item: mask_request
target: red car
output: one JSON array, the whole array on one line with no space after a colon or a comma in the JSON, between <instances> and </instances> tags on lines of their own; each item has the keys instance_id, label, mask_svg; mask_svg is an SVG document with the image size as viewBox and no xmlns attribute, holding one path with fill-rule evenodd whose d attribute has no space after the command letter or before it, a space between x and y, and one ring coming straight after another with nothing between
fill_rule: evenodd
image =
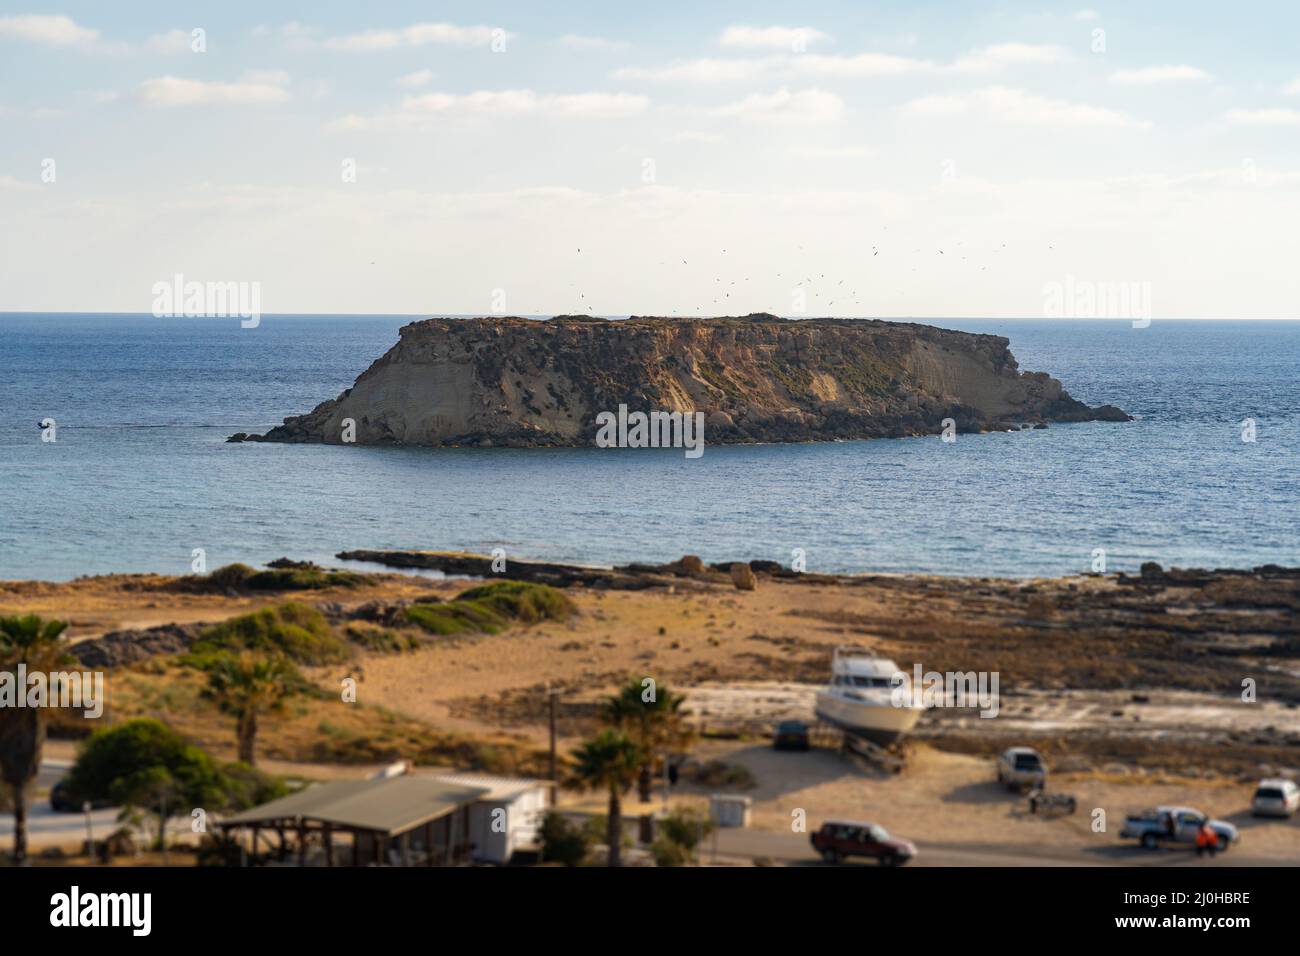
<instances>
[{"instance_id":1,"label":"red car","mask_svg":"<svg viewBox=\"0 0 1300 956\"><path fill-rule=\"evenodd\" d=\"M896 866L906 863L917 854L916 846L909 841L891 837L883 827L874 824L846 821L831 821L823 824L819 830L811 835L811 844L828 863L835 864L850 856L862 856L876 859L882 865Z\"/></svg>"}]
</instances>

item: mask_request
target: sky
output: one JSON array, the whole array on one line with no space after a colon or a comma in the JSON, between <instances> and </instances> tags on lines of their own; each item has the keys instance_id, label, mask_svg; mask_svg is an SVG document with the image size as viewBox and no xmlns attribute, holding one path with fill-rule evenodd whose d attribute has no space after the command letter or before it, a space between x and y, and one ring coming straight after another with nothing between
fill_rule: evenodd
<instances>
[{"instance_id":1,"label":"sky","mask_svg":"<svg viewBox=\"0 0 1300 956\"><path fill-rule=\"evenodd\" d=\"M0 2L0 311L150 311L158 281L257 283L262 312L715 315L766 311L795 316L1027 317L1109 315L1130 289L1155 318L1296 318L1300 313L1297 225L1300 220L1300 8L1292 4L970 2L626 3L207 2Z\"/></svg>"}]
</instances>

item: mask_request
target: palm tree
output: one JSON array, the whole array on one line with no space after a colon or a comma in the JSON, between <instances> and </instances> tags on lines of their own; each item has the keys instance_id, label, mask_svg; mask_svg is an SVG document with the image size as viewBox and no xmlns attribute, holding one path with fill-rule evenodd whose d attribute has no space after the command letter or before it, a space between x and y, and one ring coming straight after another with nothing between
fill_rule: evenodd
<instances>
[{"instance_id":1,"label":"palm tree","mask_svg":"<svg viewBox=\"0 0 1300 956\"><path fill-rule=\"evenodd\" d=\"M0 707L0 778L11 790L15 825L12 856L15 863L24 864L27 860L27 803L31 785L39 770L46 733L47 712L45 707ZM49 673L64 665L69 658L59 638L68 626L64 621L45 620L35 615L0 617L0 671L11 671L16 681L16 668L24 663L29 671ZM26 694L26 687L15 687L16 693Z\"/></svg>"},{"instance_id":2,"label":"palm tree","mask_svg":"<svg viewBox=\"0 0 1300 956\"><path fill-rule=\"evenodd\" d=\"M645 758L638 745L624 733L611 729L604 729L596 736L587 740L574 753L576 775L588 789L608 788L609 797L607 821L608 867L619 867L622 834L621 795L632 785Z\"/></svg>"},{"instance_id":3,"label":"palm tree","mask_svg":"<svg viewBox=\"0 0 1300 956\"><path fill-rule=\"evenodd\" d=\"M287 661L278 657L261 657L247 652L239 655L222 654L209 665L208 682L201 695L206 699L213 700L221 711L235 716L239 761L255 767L255 751L260 715L281 712L286 698L297 690L299 679L296 669Z\"/></svg>"},{"instance_id":4,"label":"palm tree","mask_svg":"<svg viewBox=\"0 0 1300 956\"><path fill-rule=\"evenodd\" d=\"M627 734L644 751L644 761L638 772L638 788L640 800L650 801L654 767L657 756L670 748L684 747L693 735L681 713L684 697L673 693L665 686L657 686L651 700L647 700L643 683L636 678L630 678L606 704L603 712L606 722Z\"/></svg>"}]
</instances>

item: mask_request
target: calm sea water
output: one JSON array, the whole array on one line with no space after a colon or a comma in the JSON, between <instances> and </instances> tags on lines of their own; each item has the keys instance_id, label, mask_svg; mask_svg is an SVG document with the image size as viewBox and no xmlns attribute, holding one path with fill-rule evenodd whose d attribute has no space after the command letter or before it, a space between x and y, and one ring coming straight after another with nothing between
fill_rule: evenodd
<instances>
[{"instance_id":1,"label":"calm sea water","mask_svg":"<svg viewBox=\"0 0 1300 956\"><path fill-rule=\"evenodd\" d=\"M325 561L348 548L490 549L501 545L513 556L602 564L699 554L707 560L764 557L789 562L794 547L806 550L808 569L1024 576L1088 570L1094 548L1106 548L1109 570L1132 570L1145 560L1192 567L1300 562L1300 323L1159 321L1137 330L1129 322L934 320L934 325L1008 335L1022 368L1049 371L1088 404L1115 403L1139 417L1129 425L1091 423L1009 434L963 435L951 446L936 438L789 446L709 447L698 461L669 450L434 450L223 443L232 431L260 431L337 394L394 342L406 316L268 316L257 329L242 330L237 320L75 315L0 315L0 578L60 579L112 571L188 572L193 548L205 548L209 568L233 561L260 563L283 555ZM37 423L48 416L58 423L57 442L43 443ZM1241 441L1241 421L1257 420L1257 442Z\"/></svg>"}]
</instances>

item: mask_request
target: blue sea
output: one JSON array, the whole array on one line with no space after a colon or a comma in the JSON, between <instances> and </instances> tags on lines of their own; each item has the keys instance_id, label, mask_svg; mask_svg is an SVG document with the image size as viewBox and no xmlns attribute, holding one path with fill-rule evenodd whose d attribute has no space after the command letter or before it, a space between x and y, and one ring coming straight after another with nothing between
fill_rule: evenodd
<instances>
[{"instance_id":1,"label":"blue sea","mask_svg":"<svg viewBox=\"0 0 1300 956\"><path fill-rule=\"evenodd\" d=\"M528 449L440 450L224 443L233 431L260 431L336 395L391 345L410 316L265 316L256 329L241 329L238 320L115 315L0 314L0 579L64 579L105 572L189 572L193 548L204 548L209 569L237 560L255 565L281 556L330 562L339 550L356 548L505 549L509 556L601 565L699 554L707 561L766 558L789 563L793 549L803 549L810 571L929 572L948 575L1035 576L1087 571L1100 547L1110 570L1134 570L1145 560L1180 566L1300 565L1300 322L1156 321L1142 330L1125 321L925 320L932 325L1006 335L1023 369L1048 371L1085 403L1116 403L1138 418L1130 424L1088 423L1006 434L961 435L954 445L932 438L801 445L708 446L702 458L687 461L680 450ZM42 442L38 421L56 420L56 442ZM1256 442L1241 440L1246 417L1256 420Z\"/></svg>"}]
</instances>

